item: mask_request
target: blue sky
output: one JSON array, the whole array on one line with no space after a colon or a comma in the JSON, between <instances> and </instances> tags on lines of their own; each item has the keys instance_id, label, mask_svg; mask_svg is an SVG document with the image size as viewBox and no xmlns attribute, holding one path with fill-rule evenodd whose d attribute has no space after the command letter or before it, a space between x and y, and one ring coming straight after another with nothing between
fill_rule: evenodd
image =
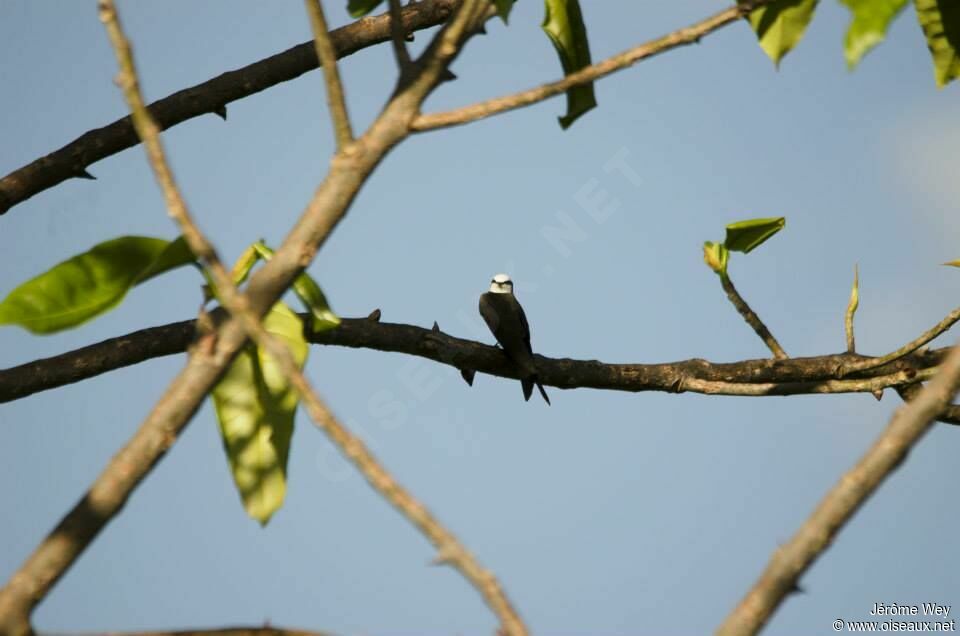
<instances>
[{"instance_id":1,"label":"blue sky","mask_svg":"<svg viewBox=\"0 0 960 636\"><path fill-rule=\"evenodd\" d=\"M938 264L960 257L957 85L937 91L925 43L910 7L855 73L847 73L841 52L847 12L830 1L822 3L805 41L775 70L744 23L599 82L599 107L562 133L562 98L464 127L412 137L387 157L310 269L341 315L354 317L380 307L384 320L429 326L487 341L475 304L494 272L509 271L532 326L534 349L547 356L661 363L695 357L726 361L765 357L765 348L730 306L700 255L703 240L722 240L724 224L747 217L787 216L787 229L748 257L733 255L730 271L737 285L792 356L842 351L843 315L855 263L862 279L856 339L862 353L885 353L920 334L954 307L960 272ZM553 407L523 400L517 382L482 376L469 388L454 369L401 355L317 347L306 369L334 409L501 580L534 632L546 634L692 634L712 631L834 482L876 438L899 402L891 391L878 403L869 395L742 398L552 390ZM287 503L265 529L246 517L235 493L209 403L127 505L36 611L36 626L45 631L131 630L269 623L351 634L489 634L496 623L471 588L449 569L430 567L430 546L369 489L301 413L293 438ZM328 164L333 142L318 72L228 106L228 121L206 115L163 133L175 171L193 211L228 260L259 236L276 245L304 207ZM957 429L939 424L802 580L806 593L787 600L765 634L825 633L836 618L863 619L875 602L955 604L960 570L954 551ZM0 406L0 505L5 511L0 578L7 579L135 429L184 360L174 356ZM92 3L6 1L0 23L0 79L5 91L0 170L4 174L125 113L110 49ZM92 165L97 181L70 181L27 201L0 218L0 295L57 262L115 235L176 235L139 147ZM277 52L310 37L302 3L178 2L119 4L151 100ZM558 77L559 65L539 26L543 5L523 0L506 27L494 22L455 63L458 81L442 85L425 109L459 106ZM148 326L195 316L200 302L198 275L185 269L140 287L114 312L73 332L46 337L0 328L0 366L7 367ZM713 1L584 3L595 60L720 10ZM356 128L370 123L392 88L395 69L388 46L361 51L340 65ZM601 223L581 205L585 195L601 191L613 207ZM406 405L402 417L387 418L376 406L386 395ZM562 248L547 238L571 222L580 229ZM326 3L332 25L348 21L342 3ZM607 170L616 158L630 171Z\"/></svg>"}]
</instances>

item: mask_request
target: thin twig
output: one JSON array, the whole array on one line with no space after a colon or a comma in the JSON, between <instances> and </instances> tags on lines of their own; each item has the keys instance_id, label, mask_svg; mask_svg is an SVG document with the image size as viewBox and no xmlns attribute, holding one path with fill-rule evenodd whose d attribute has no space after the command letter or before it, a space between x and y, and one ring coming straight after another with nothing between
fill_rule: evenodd
<instances>
[{"instance_id":1,"label":"thin twig","mask_svg":"<svg viewBox=\"0 0 960 636\"><path fill-rule=\"evenodd\" d=\"M159 132L149 115L139 91L136 72L129 43L124 35L112 0L100 0L101 19L106 25L121 68L121 83L139 133L143 141L157 180L163 190L171 216L176 220L195 255L202 259L216 282L218 296L233 316L241 320L249 336L278 363L282 372L299 394L311 418L330 438L376 490L430 540L438 550L438 557L456 568L477 590L501 622L502 629L510 636L524 636L527 630L494 575L482 567L450 531L443 527L429 511L396 481L360 440L349 432L333 415L301 372L288 348L267 332L236 287L210 244L197 227L173 179L159 139Z\"/></svg>"},{"instance_id":2,"label":"thin twig","mask_svg":"<svg viewBox=\"0 0 960 636\"><path fill-rule=\"evenodd\" d=\"M425 114L416 118L411 125L412 131L419 132L445 127L460 125L533 104L564 93L572 87L591 82L633 65L639 61L678 47L698 42L705 36L741 18L754 8L764 5L773 0L758 0L751 3L745 2L731 7L693 25L632 48L552 82L521 92L488 100L449 111Z\"/></svg>"},{"instance_id":3,"label":"thin twig","mask_svg":"<svg viewBox=\"0 0 960 636\"><path fill-rule=\"evenodd\" d=\"M151 116L144 102L130 44L123 31L113 0L98 0L100 19L104 24L116 56L120 70L117 81L122 90L138 134L142 141L151 168L163 194L169 214L178 225L190 250L204 266L216 285L216 295L233 316L240 320L249 336L261 347L268 347L272 340L263 327L258 316L252 312L246 299L238 290L211 243L202 232L194 220L174 178L161 141L158 127ZM285 371L293 370L298 372L289 351L284 347L271 347L271 352Z\"/></svg>"},{"instance_id":4,"label":"thin twig","mask_svg":"<svg viewBox=\"0 0 960 636\"><path fill-rule=\"evenodd\" d=\"M437 562L452 566L466 578L480 594L490 609L500 620L502 632L509 636L524 636L528 631L493 573L485 569L459 541L453 533L448 530L410 493L394 480L360 439L350 433L336 418L310 387L304 383L299 388L308 412L316 425L324 431L337 446L342 454L360 471L371 486L392 505L432 543L437 550ZM291 376L295 384L300 383L304 378Z\"/></svg>"},{"instance_id":5,"label":"thin twig","mask_svg":"<svg viewBox=\"0 0 960 636\"><path fill-rule=\"evenodd\" d=\"M345 100L342 83L336 61L337 57L335 49L330 38L321 0L304 0L314 37L315 49L323 71L326 87L327 101L333 123L338 149L342 149L353 140L353 134ZM391 15L391 23L396 19Z\"/></svg>"},{"instance_id":6,"label":"thin twig","mask_svg":"<svg viewBox=\"0 0 960 636\"><path fill-rule=\"evenodd\" d=\"M657 391L674 393L686 391L709 394L790 395L860 391L905 386L941 363L947 348L913 354L857 375L856 379L836 380L834 371L844 364L863 358L846 354L837 354L781 360L771 358L724 363L713 363L698 359L652 364L630 363L611 364L595 360L560 359L536 356L543 385L566 389L582 388L636 392ZM0 403L80 381L151 359L184 352L195 337L195 323L191 320L141 330L59 355L0 370ZM372 321L365 318L343 318L339 328L306 336L314 344L361 348L414 355L459 369L467 369L498 377L516 379L516 369L498 348L416 326Z\"/></svg>"},{"instance_id":7,"label":"thin twig","mask_svg":"<svg viewBox=\"0 0 960 636\"><path fill-rule=\"evenodd\" d=\"M859 305L859 284L858 267L855 265L855 273L854 280L847 308L845 314L845 333L848 353L855 353L854 318Z\"/></svg>"},{"instance_id":8,"label":"thin twig","mask_svg":"<svg viewBox=\"0 0 960 636\"><path fill-rule=\"evenodd\" d=\"M960 319L960 306L952 311L942 320L917 338L894 351L881 357L863 359L849 362L838 368L837 377L844 377L852 373L859 373L892 362L917 350L945 332Z\"/></svg>"},{"instance_id":9,"label":"thin twig","mask_svg":"<svg viewBox=\"0 0 960 636\"><path fill-rule=\"evenodd\" d=\"M800 578L826 549L840 530L892 472L906 457L908 452L930 428L936 418L949 404L960 386L960 346L954 346L935 376L915 398L896 412L885 430L861 459L828 493L790 541L775 551L762 575L741 602L718 629L717 636L743 636L755 634L763 627L783 600L796 589Z\"/></svg>"},{"instance_id":10,"label":"thin twig","mask_svg":"<svg viewBox=\"0 0 960 636\"><path fill-rule=\"evenodd\" d=\"M312 40L241 68L225 72L212 79L176 92L149 105L150 110L161 129L167 129L192 118L212 113L226 118L226 105L292 79L318 67L315 44ZM86 170L91 164L140 143L129 116L117 120L103 127L88 131L62 148L55 150L0 178L0 215L29 198L70 178L89 176ZM339 59L368 47L389 41L391 36L391 20L387 13L376 16L367 17L331 31L329 35ZM462 0L421 0L403 8L403 21L408 31L422 30L444 23Z\"/></svg>"},{"instance_id":11,"label":"thin twig","mask_svg":"<svg viewBox=\"0 0 960 636\"><path fill-rule=\"evenodd\" d=\"M159 137L160 130L147 109L140 90L131 47L120 25L113 0L98 0L99 18L104 24L115 53L120 69L116 82L121 89L130 110L134 126L144 146L148 161L163 195L169 214L179 226L186 242L194 255L206 265L218 285L230 279L218 258L214 248L196 225L176 184Z\"/></svg>"},{"instance_id":12,"label":"thin twig","mask_svg":"<svg viewBox=\"0 0 960 636\"><path fill-rule=\"evenodd\" d=\"M740 314L771 351L776 359L786 359L788 356L771 332L740 295L727 274L721 272L719 276L723 288L728 298Z\"/></svg>"}]
</instances>

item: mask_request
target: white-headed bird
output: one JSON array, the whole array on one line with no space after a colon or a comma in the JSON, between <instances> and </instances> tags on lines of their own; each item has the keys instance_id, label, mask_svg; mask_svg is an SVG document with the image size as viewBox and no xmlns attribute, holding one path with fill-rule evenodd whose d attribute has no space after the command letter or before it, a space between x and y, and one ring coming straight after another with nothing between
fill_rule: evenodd
<instances>
[{"instance_id":1,"label":"white-headed bird","mask_svg":"<svg viewBox=\"0 0 960 636\"><path fill-rule=\"evenodd\" d=\"M529 326L523 309L513 294L513 283L507 274L498 274L493 277L489 291L481 295L479 302L479 310L486 323L509 358L521 370L521 382L525 400L529 400L535 384L543 397L549 406L550 401L542 385L538 379L538 373L531 346Z\"/></svg>"}]
</instances>

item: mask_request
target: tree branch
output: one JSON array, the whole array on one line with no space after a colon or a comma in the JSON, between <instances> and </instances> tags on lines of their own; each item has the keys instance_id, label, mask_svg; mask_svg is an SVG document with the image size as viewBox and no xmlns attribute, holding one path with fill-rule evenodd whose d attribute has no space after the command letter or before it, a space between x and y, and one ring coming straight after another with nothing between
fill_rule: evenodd
<instances>
[{"instance_id":1,"label":"tree branch","mask_svg":"<svg viewBox=\"0 0 960 636\"><path fill-rule=\"evenodd\" d=\"M630 49L568 75L561 79L522 92L491 99L471 105L448 111L420 115L412 122L411 129L418 132L460 125L533 104L564 93L572 87L591 82L628 67L642 60L679 47L699 42L701 38L735 21L749 13L752 9L767 4L773 0L756 0L752 2L742 2L695 24Z\"/></svg>"},{"instance_id":2,"label":"tree branch","mask_svg":"<svg viewBox=\"0 0 960 636\"><path fill-rule=\"evenodd\" d=\"M314 36L315 49L323 71L326 87L327 101L333 123L338 150L342 148L353 141L353 134L344 96L342 84L336 62L337 56L329 34L321 0L304 0ZM395 25L403 22L402 15L399 11L390 15L392 29L397 29Z\"/></svg>"},{"instance_id":3,"label":"tree branch","mask_svg":"<svg viewBox=\"0 0 960 636\"><path fill-rule=\"evenodd\" d=\"M922 437L960 388L960 346L955 346L945 359L933 380L917 394L915 398L895 413L886 429L857 463L829 492L789 542L776 550L760 578L737 607L727 618L717 631L718 636L741 636L757 633L766 623L783 600L796 589L799 579L829 546L836 535L881 484L905 459L908 452Z\"/></svg>"},{"instance_id":4,"label":"tree branch","mask_svg":"<svg viewBox=\"0 0 960 636\"><path fill-rule=\"evenodd\" d=\"M738 395L782 395L873 391L877 388L907 387L931 372L942 361L946 348L916 353L840 380L835 377L836 371L846 363L874 359L846 353L784 360L763 359L726 363L713 363L700 359L658 364L609 364L594 360L560 359L536 356L543 384L563 389L586 388L635 392L654 391ZM0 402L11 401L31 394L65 385L154 358L184 352L195 336L195 321L189 320L146 329L49 358L42 359L0 371ZM308 339L315 344L363 348L418 356L460 369L467 369L505 378L518 379L519 374L500 349L417 326L378 322L363 318L345 318L338 328L317 334L307 332Z\"/></svg>"},{"instance_id":5,"label":"tree branch","mask_svg":"<svg viewBox=\"0 0 960 636\"><path fill-rule=\"evenodd\" d=\"M210 80L176 92L149 105L150 112L162 130L204 114L214 113L226 119L226 104L249 96L283 82L294 79L318 66L314 42L310 41L239 69L226 72ZM19 203L70 178L93 178L85 171L91 164L138 144L139 140L128 115L101 128L88 131L67 145L16 170L0 179L0 216ZM362 49L391 40L390 16L386 14L365 18L330 32L330 38L337 57L342 58ZM406 31L420 30L443 24L462 0L422 0L403 8L403 26Z\"/></svg>"}]
</instances>

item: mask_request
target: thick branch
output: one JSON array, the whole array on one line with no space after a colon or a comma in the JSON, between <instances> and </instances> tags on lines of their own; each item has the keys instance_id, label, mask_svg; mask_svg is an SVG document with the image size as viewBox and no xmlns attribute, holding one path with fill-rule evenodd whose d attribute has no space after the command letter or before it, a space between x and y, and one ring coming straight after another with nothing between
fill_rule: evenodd
<instances>
[{"instance_id":1,"label":"thick branch","mask_svg":"<svg viewBox=\"0 0 960 636\"><path fill-rule=\"evenodd\" d=\"M911 354L892 363L837 380L835 371L847 363L873 359L847 353L785 360L764 359L727 363L713 363L699 359L657 364L611 364L593 360L558 359L536 356L543 384L565 389L586 388L637 392L648 391L717 393L740 395L780 395L861 391L909 385L941 362L946 349ZM145 329L70 352L0 371L0 402L13 400L154 358L184 352L194 337L195 323L191 320ZM414 326L346 318L338 328L318 334L307 333L308 338L316 344L364 348L419 356L461 369L468 369L505 378L519 378L517 372L499 348Z\"/></svg>"},{"instance_id":2,"label":"thick branch","mask_svg":"<svg viewBox=\"0 0 960 636\"><path fill-rule=\"evenodd\" d=\"M130 494L166 452L182 428L199 406L199 400L193 403L177 400L178 392L198 385L207 388L203 383L207 376L215 378L217 369L208 353L191 356L191 363L167 391L161 401L166 408L156 408L127 443L111 460L84 495L51 531L0 591L0 634L7 636L21 636L32 633L29 622L30 612L109 521L123 506Z\"/></svg>"},{"instance_id":3,"label":"thick branch","mask_svg":"<svg viewBox=\"0 0 960 636\"><path fill-rule=\"evenodd\" d=\"M38 360L0 371L0 402L12 401L32 394L88 379L113 370L133 365L151 359L185 352L195 335L195 321L190 320L158 327L148 328L107 340L56 356Z\"/></svg>"},{"instance_id":4,"label":"thick branch","mask_svg":"<svg viewBox=\"0 0 960 636\"><path fill-rule=\"evenodd\" d=\"M318 67L314 41L309 41L239 69L227 72L207 81L174 93L151 104L148 109L162 131L197 116L214 113L226 118L226 104L249 96L283 82L291 80ZM18 169L0 179L0 215L19 203L70 178L77 177L91 178L85 169L95 162L138 144L139 140L129 117L125 117L103 127L89 131L65 146ZM384 14L363 19L331 31L330 38L337 57L342 58L364 48L391 40L390 15ZM422 0L403 8L403 26L407 32L436 26L447 20L461 0Z\"/></svg>"},{"instance_id":5,"label":"thick branch","mask_svg":"<svg viewBox=\"0 0 960 636\"><path fill-rule=\"evenodd\" d=\"M940 413L947 407L960 386L960 346L955 346L943 362L935 378L906 405L895 413L886 429L857 463L829 492L788 543L775 551L762 575L738 606L727 618L717 631L718 636L743 636L755 634L763 627L783 600L796 589L799 579L829 546L836 535L883 482L905 459L909 451L923 436Z\"/></svg>"}]
</instances>

